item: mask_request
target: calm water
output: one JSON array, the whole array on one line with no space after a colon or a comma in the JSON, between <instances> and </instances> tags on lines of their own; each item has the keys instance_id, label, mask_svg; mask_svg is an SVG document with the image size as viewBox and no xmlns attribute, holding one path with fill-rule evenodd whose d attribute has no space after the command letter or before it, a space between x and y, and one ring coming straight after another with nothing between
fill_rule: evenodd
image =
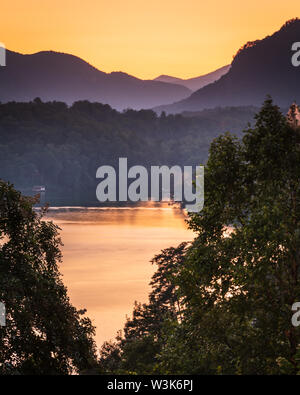
<instances>
[{"instance_id":1,"label":"calm water","mask_svg":"<svg viewBox=\"0 0 300 395\"><path fill-rule=\"evenodd\" d=\"M149 261L155 254L159 253L161 249L177 245L183 241L193 240L193 233L187 229L184 215L178 208L127 208L81 209L74 210L66 209L51 210L48 214L48 219L52 220L62 228L61 235L64 244L63 251L63 262L61 266L64 282L67 286L72 303L78 308L87 308L89 316L97 328L96 340L99 347L104 340L109 340L115 337L117 330L122 329L127 315L131 315L134 301L146 302L149 289L148 284L155 268Z\"/></svg>"}]
</instances>

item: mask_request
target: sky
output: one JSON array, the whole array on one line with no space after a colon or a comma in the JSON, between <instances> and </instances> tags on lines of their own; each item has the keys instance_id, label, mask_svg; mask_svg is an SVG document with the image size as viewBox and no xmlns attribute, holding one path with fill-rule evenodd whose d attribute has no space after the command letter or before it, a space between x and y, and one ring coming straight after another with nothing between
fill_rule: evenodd
<instances>
[{"instance_id":1,"label":"sky","mask_svg":"<svg viewBox=\"0 0 300 395\"><path fill-rule=\"evenodd\" d=\"M143 79L151 79L163 74L184 78L195 77L210 72L231 62L233 56L245 42L263 38L275 32L288 20L300 15L300 0L281 1L277 0L216 0L212 1L194 0L61 0L1 0L0 13L0 40L8 49L23 53L33 53L43 50L51 50L73 54L82 58L104 72L122 71Z\"/></svg>"}]
</instances>

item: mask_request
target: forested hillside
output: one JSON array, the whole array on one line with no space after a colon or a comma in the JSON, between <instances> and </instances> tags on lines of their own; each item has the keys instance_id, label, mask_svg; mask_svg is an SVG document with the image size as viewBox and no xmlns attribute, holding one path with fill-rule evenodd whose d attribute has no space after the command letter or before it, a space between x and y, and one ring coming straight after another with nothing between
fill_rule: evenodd
<instances>
[{"instance_id":1,"label":"forested hillside","mask_svg":"<svg viewBox=\"0 0 300 395\"><path fill-rule=\"evenodd\" d=\"M46 201L53 205L97 205L95 193L97 184L96 173L97 168L102 165L112 165L117 166L119 157L127 157L129 166L137 164L145 166L158 165L198 165L206 161L209 145L214 137L228 130L238 133L253 119L255 108L225 108L186 114L188 116L162 114L158 117L152 110L128 110L121 113L106 105L84 101L74 103L70 108L63 102L52 102L44 103L39 99L29 103L14 103L0 104L0 144L1 148L0 165L0 178L11 182L25 194L32 194L33 185L42 185L46 186Z\"/></svg>"}]
</instances>

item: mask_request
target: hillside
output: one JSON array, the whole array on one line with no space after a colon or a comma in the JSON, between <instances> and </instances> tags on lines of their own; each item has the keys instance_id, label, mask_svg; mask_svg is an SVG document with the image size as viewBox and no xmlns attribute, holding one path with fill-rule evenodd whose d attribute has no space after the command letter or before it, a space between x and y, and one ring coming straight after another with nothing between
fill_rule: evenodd
<instances>
[{"instance_id":1,"label":"hillside","mask_svg":"<svg viewBox=\"0 0 300 395\"><path fill-rule=\"evenodd\" d=\"M100 165L112 165L117 168L119 157L127 157L129 166L142 165L148 168L153 165L197 165L206 161L210 142L218 135L228 130L238 134L252 121L255 113L255 108L226 108L198 113L194 116L184 117L180 115L157 116L154 112L149 110L116 112L109 106L98 103L76 102L70 107L58 102L44 103L39 100L33 102L0 104L0 132L1 136L0 179L8 180L25 194L32 194L33 185L42 185L46 187L46 200L52 205L97 205L95 192L97 187L96 170Z\"/></svg>"},{"instance_id":2,"label":"hillside","mask_svg":"<svg viewBox=\"0 0 300 395\"><path fill-rule=\"evenodd\" d=\"M260 40L253 42L249 42L242 47L237 53L234 58L230 69L228 73L212 84L208 85L192 94L189 98L183 100L167 106L160 106L154 110L160 112L164 110L168 113L179 113L185 111L198 111L205 108L213 108L219 106L247 106L249 105L260 106L267 94L270 94L278 105L282 107L288 107L294 101L300 102L300 68L293 66L291 60L293 53L291 49L293 43L299 41L300 35L300 19L295 19L288 22L278 31L272 35Z\"/></svg>"},{"instance_id":3,"label":"hillside","mask_svg":"<svg viewBox=\"0 0 300 395\"><path fill-rule=\"evenodd\" d=\"M182 79L166 75L162 75L154 79L154 81L158 81L176 84L184 86L188 88L193 91L199 90L201 88L209 84L214 82L219 79L229 71L231 65L226 65L214 71L204 75L197 77L186 79Z\"/></svg>"},{"instance_id":4,"label":"hillside","mask_svg":"<svg viewBox=\"0 0 300 395\"><path fill-rule=\"evenodd\" d=\"M156 81L142 80L121 72L104 73L76 56L49 51L36 53L31 55L24 55L7 50L7 66L0 68L0 102L19 101L30 101L39 96L43 101L50 101L54 100L61 101L71 104L75 101L80 100L96 101L111 105L115 109L122 110L126 108L140 109L147 108L185 98L192 92L183 86Z\"/></svg>"}]
</instances>

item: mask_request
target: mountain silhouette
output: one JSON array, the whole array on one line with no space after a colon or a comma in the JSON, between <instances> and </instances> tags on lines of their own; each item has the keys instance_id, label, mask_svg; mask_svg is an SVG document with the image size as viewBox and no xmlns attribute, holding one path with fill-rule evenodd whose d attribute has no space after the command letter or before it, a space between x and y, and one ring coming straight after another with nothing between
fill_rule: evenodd
<instances>
[{"instance_id":1,"label":"mountain silhouette","mask_svg":"<svg viewBox=\"0 0 300 395\"><path fill-rule=\"evenodd\" d=\"M217 81L195 92L188 98L167 106L161 106L154 109L158 112L165 111L168 113L180 113L184 111L198 111L202 109L227 106L247 106L249 105L260 106L265 99L266 95L270 94L276 104L283 108L289 107L293 101L300 102L300 67L293 66L291 60L294 53L292 50L293 43L300 41L300 20L296 18L285 23L279 31L263 39L245 44L235 55L229 72L223 76Z\"/></svg>"},{"instance_id":2,"label":"mountain silhouette","mask_svg":"<svg viewBox=\"0 0 300 395\"><path fill-rule=\"evenodd\" d=\"M176 84L184 86L188 88L193 91L199 90L201 88L209 84L214 82L219 79L230 70L230 65L226 65L214 71L204 75L197 77L186 79L182 79L166 75L161 75L153 80L158 81Z\"/></svg>"},{"instance_id":3,"label":"mountain silhouette","mask_svg":"<svg viewBox=\"0 0 300 395\"><path fill-rule=\"evenodd\" d=\"M97 69L81 59L72 55L50 51L39 52L31 55L25 55L7 50L6 57L6 67L0 67L0 102L17 101L30 101L37 97L45 101L63 101L71 105L74 101L83 100L95 101L111 105L114 109L122 110L126 108L131 108L135 109L148 108L161 104L165 104L188 97L191 93L189 89L183 86L156 81L139 79L125 73L119 72L105 73Z\"/></svg>"}]
</instances>

